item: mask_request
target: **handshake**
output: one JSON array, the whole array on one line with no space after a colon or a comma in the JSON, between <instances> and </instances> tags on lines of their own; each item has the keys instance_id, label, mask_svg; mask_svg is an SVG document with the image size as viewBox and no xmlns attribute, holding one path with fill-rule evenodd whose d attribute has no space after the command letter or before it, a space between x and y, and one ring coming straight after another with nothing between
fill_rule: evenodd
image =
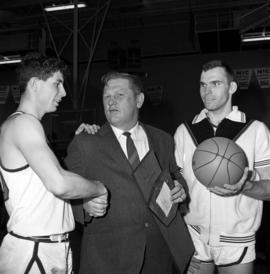
<instances>
[{"instance_id":1,"label":"handshake","mask_svg":"<svg viewBox=\"0 0 270 274\"><path fill-rule=\"evenodd\" d=\"M101 217L105 215L107 210L108 204L108 192L106 188L104 186L104 193L101 195L95 198L84 199L83 207L85 211L89 214L90 217Z\"/></svg>"}]
</instances>

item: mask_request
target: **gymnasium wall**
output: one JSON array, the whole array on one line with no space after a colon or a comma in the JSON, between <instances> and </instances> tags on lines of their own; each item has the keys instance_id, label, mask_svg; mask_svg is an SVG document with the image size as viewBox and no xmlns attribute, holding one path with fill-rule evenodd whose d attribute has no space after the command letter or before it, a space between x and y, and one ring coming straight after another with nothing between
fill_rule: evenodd
<instances>
[{"instance_id":1,"label":"gymnasium wall","mask_svg":"<svg viewBox=\"0 0 270 274\"><path fill-rule=\"evenodd\" d=\"M244 77L240 78L240 87L234 97L234 103L241 109L250 115L265 122L270 126L270 75L261 75L267 77L268 81L263 88L258 81L259 76L256 73L256 69L261 68L269 69L270 63L270 51L253 51L251 52L241 52L217 54L177 56L169 57L162 57L147 59L143 59L141 69L137 70L143 77L146 90L146 102L142 110L141 115L142 120L162 128L171 133L173 133L179 123L186 119L190 119L203 107L201 101L199 94L199 83L201 68L204 63L210 60L219 58L230 64L235 70L248 70L250 74L249 81ZM86 98L85 105L94 105L101 102L100 89L101 89L99 80L102 74L108 70L108 68L105 63L94 64L90 79L90 87ZM102 114L98 114L97 119L101 118ZM157 94L150 93L155 90ZM161 99L156 97L160 96L162 92ZM94 96L95 100L90 99Z\"/></svg>"},{"instance_id":2,"label":"gymnasium wall","mask_svg":"<svg viewBox=\"0 0 270 274\"><path fill-rule=\"evenodd\" d=\"M270 127L270 88L268 84L270 77L267 73L270 66L270 51L261 51L248 51L229 53L216 54L167 56L161 56L141 59L141 64L139 68L126 68L125 70L139 74L142 78L146 89L146 100L141 113L141 120L161 128L173 134L178 124L187 119L191 119L202 107L201 101L199 95L199 81L201 66L206 62L210 60L219 58L229 63L235 69L240 70L247 69L250 73L250 78L245 87L242 82L240 88L234 96L234 103L250 115L265 122ZM100 79L103 74L111 69L106 61L98 61L93 63L89 77L89 84L86 90L84 103L79 104L85 111L82 117L83 121L90 123L94 122L100 124L105 121L102 108L101 91ZM50 135L54 130L56 134L59 129L59 123L61 123L61 133L66 128L66 136L71 137L73 133L69 134L78 124L78 112L72 112L71 96L68 95L62 102L58 113L49 115L44 120L45 127ZM0 69L0 90L9 86L9 90L7 98L0 105L0 121L2 122L10 113L16 109L18 99L12 87L16 85L15 70L15 66L7 70ZM263 86L258 82L259 76L255 74L258 69L264 69L265 73L266 82ZM79 75L84 74L85 65L81 63ZM67 83L70 92L72 86L69 79Z\"/></svg>"}]
</instances>

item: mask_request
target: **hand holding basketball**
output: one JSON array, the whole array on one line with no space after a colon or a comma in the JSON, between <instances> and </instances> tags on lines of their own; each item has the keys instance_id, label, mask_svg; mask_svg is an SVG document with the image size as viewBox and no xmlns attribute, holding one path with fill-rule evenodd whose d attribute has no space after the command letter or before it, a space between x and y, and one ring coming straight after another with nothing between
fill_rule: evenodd
<instances>
[{"instance_id":1,"label":"hand holding basketball","mask_svg":"<svg viewBox=\"0 0 270 274\"><path fill-rule=\"evenodd\" d=\"M246 167L243 174L242 179L241 177L240 181L233 185L227 184L223 185L222 187L216 186L212 187L214 188L209 188L210 191L218 195L223 196L231 196L236 195L242 191L246 182L248 179L248 174L249 172L248 167Z\"/></svg>"}]
</instances>

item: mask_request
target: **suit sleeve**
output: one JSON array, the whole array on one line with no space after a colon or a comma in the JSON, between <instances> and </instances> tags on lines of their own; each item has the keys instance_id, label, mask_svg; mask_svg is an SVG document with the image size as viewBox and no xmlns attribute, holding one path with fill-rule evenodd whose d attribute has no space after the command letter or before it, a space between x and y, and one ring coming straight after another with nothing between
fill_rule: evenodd
<instances>
[{"instance_id":1,"label":"suit sleeve","mask_svg":"<svg viewBox=\"0 0 270 274\"><path fill-rule=\"evenodd\" d=\"M177 180L184 188L186 192L188 191L188 187L186 182L181 173L181 168L177 165L175 157L175 152L174 154L175 149L175 145L172 137L170 140L170 172L172 175L173 179Z\"/></svg>"},{"instance_id":2,"label":"suit sleeve","mask_svg":"<svg viewBox=\"0 0 270 274\"><path fill-rule=\"evenodd\" d=\"M65 159L65 164L68 169L69 170L75 173L84 177L86 177L86 168L84 163L86 162L85 159L84 150L82 145L76 136L72 141L68 147L67 151L67 155ZM84 224L84 219L83 200L81 199L76 199L78 200L73 200L71 201L74 217L76 221L82 224Z\"/></svg>"},{"instance_id":3,"label":"suit sleeve","mask_svg":"<svg viewBox=\"0 0 270 274\"><path fill-rule=\"evenodd\" d=\"M173 138L171 138L170 143L170 172L171 174L173 179L178 181L183 187L185 191L187 196L186 200L182 203L180 205L180 210L181 214L186 214L188 210L188 204L190 200L188 186L185 179L184 178L181 173L181 168L177 165L175 157L175 144Z\"/></svg>"}]
</instances>

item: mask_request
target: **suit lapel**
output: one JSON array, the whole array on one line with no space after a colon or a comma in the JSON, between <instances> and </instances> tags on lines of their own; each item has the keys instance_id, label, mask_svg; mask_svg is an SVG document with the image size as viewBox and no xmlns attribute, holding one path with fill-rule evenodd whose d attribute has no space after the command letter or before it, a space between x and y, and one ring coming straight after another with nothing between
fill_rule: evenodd
<instances>
[{"instance_id":1,"label":"suit lapel","mask_svg":"<svg viewBox=\"0 0 270 274\"><path fill-rule=\"evenodd\" d=\"M154 150L154 140L151 134L151 131L148 130L147 126L146 126L142 123L140 122L139 124L141 125L145 132L148 140L149 150Z\"/></svg>"},{"instance_id":2,"label":"suit lapel","mask_svg":"<svg viewBox=\"0 0 270 274\"><path fill-rule=\"evenodd\" d=\"M120 166L126 170L131 174L133 173L133 170L130 164L119 143L109 123L105 123L100 130L98 134L100 134L102 142L100 144L100 149L102 150L106 149L106 152L110 154L110 155L119 165ZM153 150L156 155L155 148L155 139L153 135L152 137L151 131L144 124L140 123L140 124L143 128L147 136L149 148L149 150Z\"/></svg>"},{"instance_id":3,"label":"suit lapel","mask_svg":"<svg viewBox=\"0 0 270 274\"><path fill-rule=\"evenodd\" d=\"M100 139L102 140L100 149L103 150L105 149L107 153L109 153L112 158L117 162L120 167L125 169L132 173L132 168L118 141L111 127L108 123L107 123L103 125L99 132L102 138Z\"/></svg>"}]
</instances>

